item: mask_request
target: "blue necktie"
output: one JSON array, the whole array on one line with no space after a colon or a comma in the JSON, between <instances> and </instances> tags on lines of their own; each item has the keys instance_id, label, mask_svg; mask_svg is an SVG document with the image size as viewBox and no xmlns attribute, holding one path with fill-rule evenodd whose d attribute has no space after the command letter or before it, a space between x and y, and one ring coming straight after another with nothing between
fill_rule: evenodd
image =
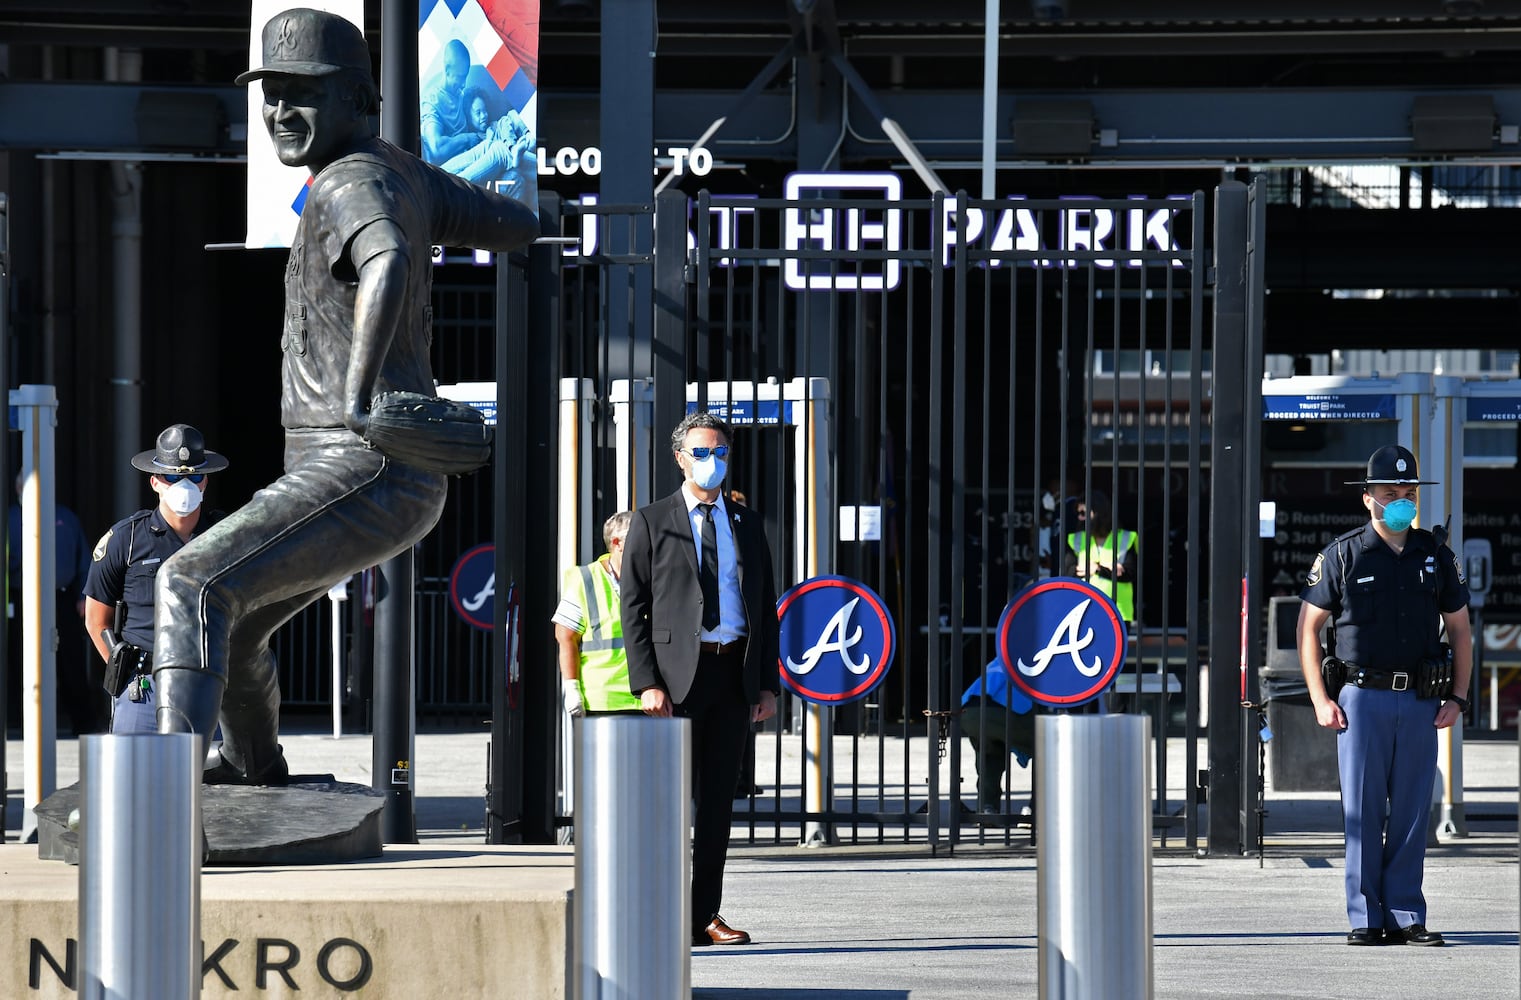
<instances>
[{"instance_id":1,"label":"blue necktie","mask_svg":"<svg viewBox=\"0 0 1521 1000\"><path fill-rule=\"evenodd\" d=\"M704 515L701 537L701 561L699 569L699 578L704 604L702 626L705 631L713 631L718 628L721 620L719 591L716 528L713 515L715 504L698 504Z\"/></svg>"}]
</instances>

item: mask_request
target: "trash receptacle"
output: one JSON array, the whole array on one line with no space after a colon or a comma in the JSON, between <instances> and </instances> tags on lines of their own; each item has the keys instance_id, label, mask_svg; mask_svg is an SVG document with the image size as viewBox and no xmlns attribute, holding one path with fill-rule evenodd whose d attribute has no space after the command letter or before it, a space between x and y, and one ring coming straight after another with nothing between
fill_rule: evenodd
<instances>
[{"instance_id":1,"label":"trash receptacle","mask_svg":"<svg viewBox=\"0 0 1521 1000\"><path fill-rule=\"evenodd\" d=\"M1269 611L1268 646L1260 673L1261 695L1267 706L1268 724L1274 736L1268 745L1268 766L1270 781L1275 791L1337 791L1339 786L1336 733L1318 724L1299 663L1296 628L1300 602L1297 597L1275 597L1270 599Z\"/></svg>"}]
</instances>

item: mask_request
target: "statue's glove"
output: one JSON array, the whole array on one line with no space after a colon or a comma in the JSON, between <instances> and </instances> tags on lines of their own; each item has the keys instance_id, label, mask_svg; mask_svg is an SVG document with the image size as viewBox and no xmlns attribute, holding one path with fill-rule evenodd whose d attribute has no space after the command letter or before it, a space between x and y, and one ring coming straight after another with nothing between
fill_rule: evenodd
<instances>
[{"instance_id":1,"label":"statue's glove","mask_svg":"<svg viewBox=\"0 0 1521 1000\"><path fill-rule=\"evenodd\" d=\"M431 472L452 475L463 475L484 466L491 458L492 431L478 410L465 404L408 391L390 391L375 397L371 405L365 441L393 460Z\"/></svg>"}]
</instances>

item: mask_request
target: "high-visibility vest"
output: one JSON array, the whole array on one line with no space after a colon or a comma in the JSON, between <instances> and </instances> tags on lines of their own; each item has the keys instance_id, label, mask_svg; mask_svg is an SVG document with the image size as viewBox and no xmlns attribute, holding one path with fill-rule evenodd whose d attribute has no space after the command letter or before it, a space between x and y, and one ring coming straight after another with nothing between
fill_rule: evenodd
<instances>
[{"instance_id":1,"label":"high-visibility vest","mask_svg":"<svg viewBox=\"0 0 1521 1000\"><path fill-rule=\"evenodd\" d=\"M589 565L574 567L565 571L562 583L562 596L580 595L579 603L586 623L580 642L579 685L586 710L595 712L632 710L641 708L641 699L631 692L621 619L621 609L617 586L605 561L599 560Z\"/></svg>"},{"instance_id":2,"label":"high-visibility vest","mask_svg":"<svg viewBox=\"0 0 1521 1000\"><path fill-rule=\"evenodd\" d=\"M1068 545L1080 558L1093 552L1107 551L1111 553L1111 564L1118 568L1135 541L1136 535L1130 531L1112 531L1104 541L1089 540L1085 532L1078 532L1067 536ZM1132 581L1118 581L1090 574L1087 581L1113 599L1123 619L1127 622L1134 622L1134 586Z\"/></svg>"}]
</instances>

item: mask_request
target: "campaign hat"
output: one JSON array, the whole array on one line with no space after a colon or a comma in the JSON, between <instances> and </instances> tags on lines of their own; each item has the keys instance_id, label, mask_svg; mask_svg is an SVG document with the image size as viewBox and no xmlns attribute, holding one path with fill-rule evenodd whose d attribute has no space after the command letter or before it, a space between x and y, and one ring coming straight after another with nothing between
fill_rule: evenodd
<instances>
[{"instance_id":1,"label":"campaign hat","mask_svg":"<svg viewBox=\"0 0 1521 1000\"><path fill-rule=\"evenodd\" d=\"M228 460L220 454L206 449L203 436L199 430L188 424L179 423L169 426L159 434L155 448L138 453L131 461L132 466L140 471L161 475L185 475L216 472L228 468Z\"/></svg>"},{"instance_id":2,"label":"campaign hat","mask_svg":"<svg viewBox=\"0 0 1521 1000\"><path fill-rule=\"evenodd\" d=\"M294 8L278 13L265 24L261 35L262 65L238 75L234 82L240 86L270 75L321 77L347 70L363 71L368 76L371 72L371 54L360 28L341 15L305 8Z\"/></svg>"},{"instance_id":3,"label":"campaign hat","mask_svg":"<svg viewBox=\"0 0 1521 1000\"><path fill-rule=\"evenodd\" d=\"M1346 485L1368 486L1373 485L1437 485L1437 481L1428 481L1420 479L1417 460L1409 450L1397 445L1388 445L1377 450L1368 458L1365 479L1354 481L1347 481Z\"/></svg>"}]
</instances>

